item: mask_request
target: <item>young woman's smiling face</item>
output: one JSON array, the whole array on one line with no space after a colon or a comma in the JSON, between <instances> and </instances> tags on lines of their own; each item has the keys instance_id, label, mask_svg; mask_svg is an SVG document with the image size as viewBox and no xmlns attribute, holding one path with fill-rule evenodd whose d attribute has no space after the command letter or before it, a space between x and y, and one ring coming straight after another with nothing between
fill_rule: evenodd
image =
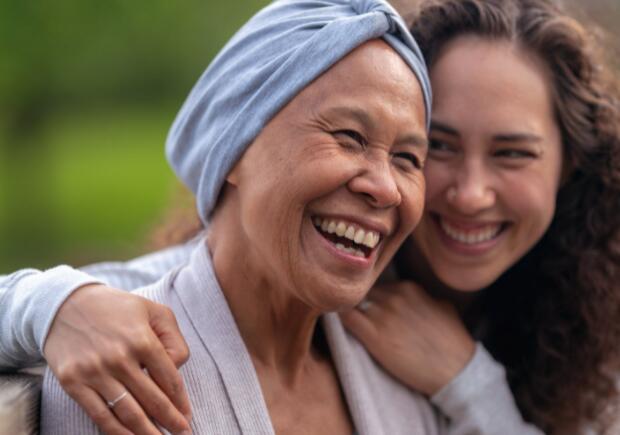
<instances>
[{"instance_id":1,"label":"young woman's smiling face","mask_svg":"<svg viewBox=\"0 0 620 435\"><path fill-rule=\"evenodd\" d=\"M555 119L550 80L545 65L541 60L508 41L492 41L472 36L462 36L449 43L441 52L431 68L434 103L429 154L425 171L427 189L425 213L413 236L416 251L424 257L426 265L443 284L456 290L474 291L488 286L531 249L546 231L554 215L556 195L560 183L563 157L560 131Z\"/></svg>"}]
</instances>

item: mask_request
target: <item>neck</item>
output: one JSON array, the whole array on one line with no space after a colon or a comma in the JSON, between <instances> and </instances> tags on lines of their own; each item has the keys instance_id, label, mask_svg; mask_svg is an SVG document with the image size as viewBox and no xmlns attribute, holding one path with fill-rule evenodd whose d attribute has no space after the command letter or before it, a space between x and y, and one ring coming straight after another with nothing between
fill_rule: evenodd
<instances>
[{"instance_id":1,"label":"neck","mask_svg":"<svg viewBox=\"0 0 620 435\"><path fill-rule=\"evenodd\" d=\"M300 378L308 364L323 357L314 344L314 338L320 311L313 309L294 297L290 289L282 288L275 284L269 270L252 260L258 257L243 243L238 242L238 238L226 237L231 231L218 231L216 218L209 227L207 243L212 259L215 272L244 342L257 369L271 371L286 384L293 384Z\"/></svg>"},{"instance_id":2,"label":"neck","mask_svg":"<svg viewBox=\"0 0 620 435\"><path fill-rule=\"evenodd\" d=\"M413 241L407 240L403 245L397 254L394 260L399 277L416 282L430 294L439 299L446 300L453 304L459 313L462 319L468 324L475 321L473 318L477 317L478 306L477 302L481 292L465 292L454 289L446 285L437 278L425 257L417 248Z\"/></svg>"}]
</instances>

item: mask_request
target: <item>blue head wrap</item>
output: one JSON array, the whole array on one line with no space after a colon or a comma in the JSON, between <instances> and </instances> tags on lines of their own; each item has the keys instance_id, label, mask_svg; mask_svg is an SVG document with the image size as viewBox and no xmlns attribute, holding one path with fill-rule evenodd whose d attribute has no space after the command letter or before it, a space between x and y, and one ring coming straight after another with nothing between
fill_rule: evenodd
<instances>
[{"instance_id":1,"label":"blue head wrap","mask_svg":"<svg viewBox=\"0 0 620 435\"><path fill-rule=\"evenodd\" d=\"M181 109L168 135L165 153L176 174L196 196L200 217L205 224L214 207L225 178L245 150L268 122L292 99L309 84L338 61L363 43L381 37L402 57L418 78L424 95L427 123L430 118L431 93L428 75L421 52L402 19L392 7L383 0L276 0L253 17L239 30L220 52L200 78Z\"/></svg>"}]
</instances>

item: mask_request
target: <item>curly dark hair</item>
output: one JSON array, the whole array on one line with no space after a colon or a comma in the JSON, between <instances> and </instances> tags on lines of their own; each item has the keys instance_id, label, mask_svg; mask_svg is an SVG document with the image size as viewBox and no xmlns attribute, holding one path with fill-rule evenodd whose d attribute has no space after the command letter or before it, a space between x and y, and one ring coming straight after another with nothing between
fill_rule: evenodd
<instances>
[{"instance_id":1,"label":"curly dark hair","mask_svg":"<svg viewBox=\"0 0 620 435\"><path fill-rule=\"evenodd\" d=\"M616 380L619 372L620 333L620 108L616 84L611 69L605 69L601 52L594 49L597 45L581 25L571 18L556 4L546 0L433 0L422 4L412 21L412 31L431 69L445 44L459 36L472 35L495 40L508 40L536 55L545 62L551 74L556 119L561 130L568 174L558 193L556 213L548 231L532 250L481 295L483 318L489 332L481 339L491 353L506 367L509 383L524 417L550 433L575 433L585 424L594 424L598 431L605 432L616 395Z\"/></svg>"}]
</instances>

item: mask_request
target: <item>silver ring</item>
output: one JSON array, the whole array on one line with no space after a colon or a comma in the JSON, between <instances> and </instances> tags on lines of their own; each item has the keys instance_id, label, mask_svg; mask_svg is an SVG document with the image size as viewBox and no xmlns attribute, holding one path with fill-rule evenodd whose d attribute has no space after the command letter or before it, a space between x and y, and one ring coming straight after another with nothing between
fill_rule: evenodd
<instances>
[{"instance_id":1,"label":"silver ring","mask_svg":"<svg viewBox=\"0 0 620 435\"><path fill-rule=\"evenodd\" d=\"M372 306L372 302L366 299L364 299L357 305L357 309L358 309L363 312L366 312Z\"/></svg>"},{"instance_id":2,"label":"silver ring","mask_svg":"<svg viewBox=\"0 0 620 435\"><path fill-rule=\"evenodd\" d=\"M128 395L128 391L126 390L116 398L111 401L107 401L107 405L110 409L114 408L116 404L126 397Z\"/></svg>"}]
</instances>

